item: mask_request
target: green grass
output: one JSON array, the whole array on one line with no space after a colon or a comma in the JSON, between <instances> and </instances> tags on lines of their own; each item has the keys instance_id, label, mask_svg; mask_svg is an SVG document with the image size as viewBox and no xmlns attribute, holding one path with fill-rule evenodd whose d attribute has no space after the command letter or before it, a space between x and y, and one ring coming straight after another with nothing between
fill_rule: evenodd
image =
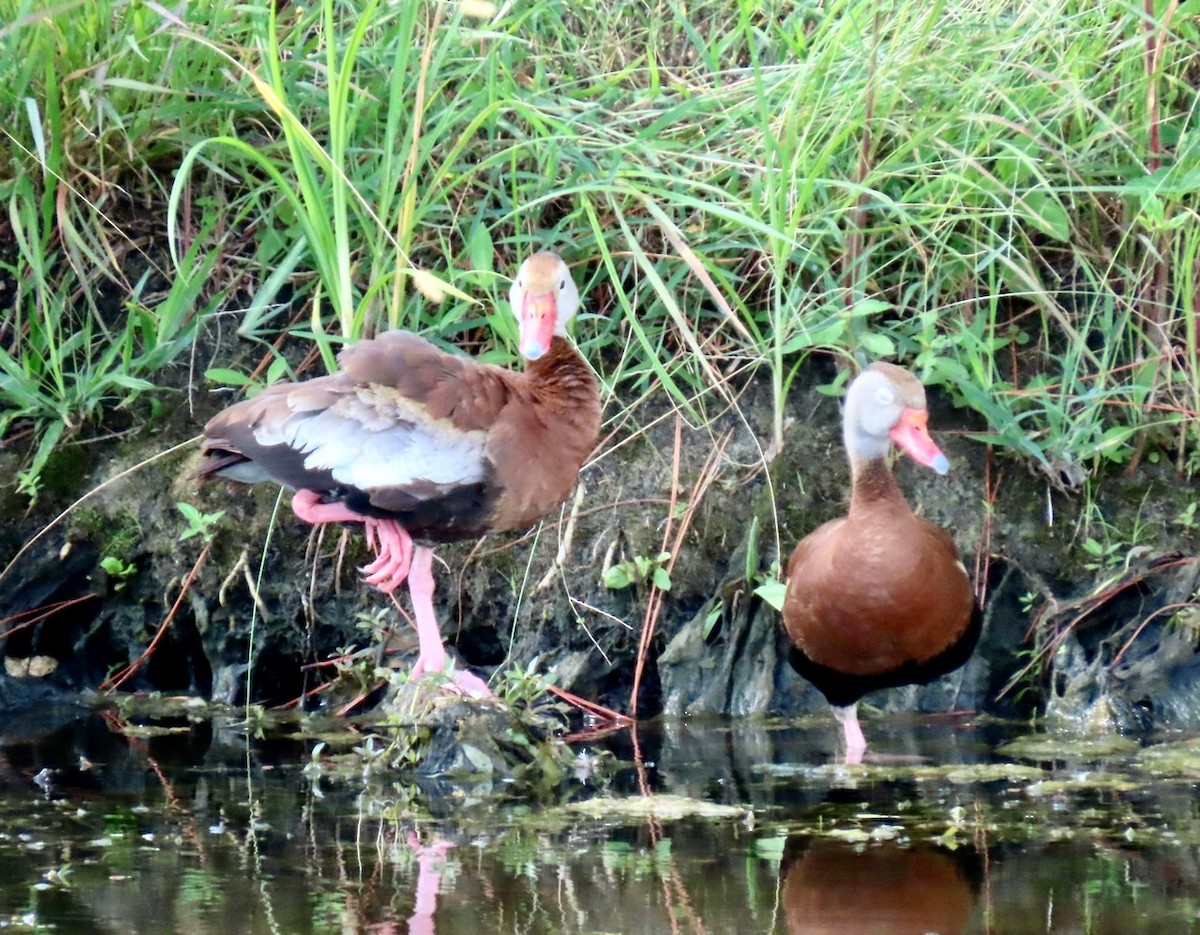
<instances>
[{"instance_id":1,"label":"green grass","mask_svg":"<svg viewBox=\"0 0 1200 935\"><path fill-rule=\"evenodd\" d=\"M0 275L6 279L0 340L0 436L29 440L21 487L33 495L47 454L142 395L228 298L241 336L273 357L281 331L317 341L328 367L339 342L388 327L411 327L503 363L514 360L505 277L534 246L558 248L575 264L591 303L575 329L623 419L638 400L665 393L697 424L736 401L737 379L761 370L777 399L770 442L783 443L783 406L792 377L812 353L906 361L988 422L979 438L1053 473L1093 474L1146 457L1169 457L1190 473L1200 467L1197 303L1200 37L1195 6L1122 2L757 2L506 4L495 14L454 3L317 2L314 6L192 3L182 16L151 2L2 2L0 81L17 92L0 107ZM249 378L221 367L212 376L235 384Z\"/></svg>"}]
</instances>

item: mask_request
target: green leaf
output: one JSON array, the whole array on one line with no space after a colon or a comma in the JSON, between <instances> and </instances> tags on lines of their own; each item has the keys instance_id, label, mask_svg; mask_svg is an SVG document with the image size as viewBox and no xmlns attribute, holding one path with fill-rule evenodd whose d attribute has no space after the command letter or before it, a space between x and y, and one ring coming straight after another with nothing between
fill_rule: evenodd
<instances>
[{"instance_id":1,"label":"green leaf","mask_svg":"<svg viewBox=\"0 0 1200 935\"><path fill-rule=\"evenodd\" d=\"M702 629L702 638L707 641L717 623L721 620L724 610L723 603L719 600L714 602L707 612Z\"/></svg>"},{"instance_id":2,"label":"green leaf","mask_svg":"<svg viewBox=\"0 0 1200 935\"><path fill-rule=\"evenodd\" d=\"M654 568L652 579L654 585L661 591L669 591L671 588L671 580L669 575L665 568L659 566Z\"/></svg>"},{"instance_id":3,"label":"green leaf","mask_svg":"<svg viewBox=\"0 0 1200 935\"><path fill-rule=\"evenodd\" d=\"M782 610L786 589L786 583L776 580L766 582L755 589L754 594L778 611Z\"/></svg>"},{"instance_id":4,"label":"green leaf","mask_svg":"<svg viewBox=\"0 0 1200 935\"><path fill-rule=\"evenodd\" d=\"M752 517L748 533L744 580L748 582L753 581L758 569L759 562L758 549L758 528L759 524L757 515Z\"/></svg>"},{"instance_id":5,"label":"green leaf","mask_svg":"<svg viewBox=\"0 0 1200 935\"><path fill-rule=\"evenodd\" d=\"M604 572L601 579L605 587L616 590L626 588L631 584L631 580L627 563L620 563L609 567Z\"/></svg>"},{"instance_id":6,"label":"green leaf","mask_svg":"<svg viewBox=\"0 0 1200 935\"><path fill-rule=\"evenodd\" d=\"M862 299L855 303L849 311L850 317L859 317L882 313L893 309L893 304L882 300L870 298Z\"/></svg>"},{"instance_id":7,"label":"green leaf","mask_svg":"<svg viewBox=\"0 0 1200 935\"><path fill-rule=\"evenodd\" d=\"M204 373L205 378L211 382L227 385L236 386L245 386L250 382L248 377L238 371L228 368L218 368L209 368Z\"/></svg>"},{"instance_id":8,"label":"green leaf","mask_svg":"<svg viewBox=\"0 0 1200 935\"><path fill-rule=\"evenodd\" d=\"M883 358L895 356L895 345L891 338L882 334L867 332L859 336L859 345L875 358Z\"/></svg>"},{"instance_id":9,"label":"green leaf","mask_svg":"<svg viewBox=\"0 0 1200 935\"><path fill-rule=\"evenodd\" d=\"M120 373L113 373L108 376L116 385L133 390L149 390L154 388L154 384L146 380Z\"/></svg>"},{"instance_id":10,"label":"green leaf","mask_svg":"<svg viewBox=\"0 0 1200 935\"><path fill-rule=\"evenodd\" d=\"M185 502L178 502L177 507L188 522L188 527L179 536L180 540L185 540L197 535L203 536L207 540L211 540L213 533L211 529L218 520L225 514L224 510L213 513L202 513L194 506Z\"/></svg>"},{"instance_id":11,"label":"green leaf","mask_svg":"<svg viewBox=\"0 0 1200 935\"><path fill-rule=\"evenodd\" d=\"M835 345L840 341L847 327L847 319L843 316L836 316L813 328L804 328L784 343L780 349L780 354L789 355L810 347L827 347Z\"/></svg>"},{"instance_id":12,"label":"green leaf","mask_svg":"<svg viewBox=\"0 0 1200 935\"><path fill-rule=\"evenodd\" d=\"M1070 239L1071 231L1070 219L1066 211L1054 196L1044 191L1029 191L1021 201L1027 210L1025 217L1042 232L1064 243Z\"/></svg>"},{"instance_id":13,"label":"green leaf","mask_svg":"<svg viewBox=\"0 0 1200 935\"><path fill-rule=\"evenodd\" d=\"M38 447L28 469L17 473L18 484L16 492L28 494L31 500L35 500L41 486L40 475L55 446L62 436L66 428L65 424L61 421L55 421L47 425L40 439Z\"/></svg>"},{"instance_id":14,"label":"green leaf","mask_svg":"<svg viewBox=\"0 0 1200 935\"><path fill-rule=\"evenodd\" d=\"M266 378L268 385L274 384L282 379L287 374L288 368L288 363L285 358L277 357L268 367Z\"/></svg>"},{"instance_id":15,"label":"green leaf","mask_svg":"<svg viewBox=\"0 0 1200 935\"><path fill-rule=\"evenodd\" d=\"M473 269L492 273L494 264L494 246L490 232L481 219L477 217L467 237L467 249L469 260Z\"/></svg>"}]
</instances>

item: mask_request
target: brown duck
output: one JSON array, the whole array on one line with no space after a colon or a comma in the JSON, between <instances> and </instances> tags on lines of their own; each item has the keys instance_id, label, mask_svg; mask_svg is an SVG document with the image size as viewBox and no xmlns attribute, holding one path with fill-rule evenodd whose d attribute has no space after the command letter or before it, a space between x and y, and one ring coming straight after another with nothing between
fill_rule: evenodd
<instances>
[{"instance_id":1,"label":"brown duck","mask_svg":"<svg viewBox=\"0 0 1200 935\"><path fill-rule=\"evenodd\" d=\"M205 426L201 475L246 483L272 481L294 491L292 507L298 517L310 523L361 523L377 558L363 569L368 583L389 593L407 579L420 646L413 674L447 671L447 659L433 607L432 546L494 532L523 529L542 519L566 499L599 434L601 402L595 377L567 336L566 325L578 308L580 295L565 263L555 253L539 252L525 259L510 291L511 308L519 323L520 349L528 364L520 373L448 353L409 331L388 332L346 348L338 355L338 372L299 383L276 385L215 415ZM479 697L491 694L481 678L460 668L452 677L460 690Z\"/></svg>"},{"instance_id":2,"label":"brown duck","mask_svg":"<svg viewBox=\"0 0 1200 935\"><path fill-rule=\"evenodd\" d=\"M892 441L920 463L944 475L950 464L928 434L925 390L919 381L904 368L881 362L868 367L850 384L845 401L844 441L853 474L849 515L827 522L799 543L789 561L782 621L792 645L792 666L824 694L844 728L848 762L860 762L867 745L857 718L857 702L867 691L929 681L961 666L971 655L979 636L980 622L968 576L950 536L944 530L912 513L885 460Z\"/></svg>"}]
</instances>

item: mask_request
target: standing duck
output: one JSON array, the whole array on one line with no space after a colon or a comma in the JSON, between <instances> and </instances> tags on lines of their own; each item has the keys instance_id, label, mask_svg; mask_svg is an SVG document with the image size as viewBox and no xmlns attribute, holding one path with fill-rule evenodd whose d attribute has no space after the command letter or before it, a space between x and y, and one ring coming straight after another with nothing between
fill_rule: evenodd
<instances>
[{"instance_id":1,"label":"standing duck","mask_svg":"<svg viewBox=\"0 0 1200 935\"><path fill-rule=\"evenodd\" d=\"M519 325L519 351L528 363L524 372L515 372L448 353L409 331L390 331L341 350L336 373L295 384L277 384L216 414L205 426L200 475L247 483L272 481L294 491L292 511L308 523L360 523L377 558L365 567L366 582L389 594L407 579L420 649L412 675L447 671L447 658L433 607L433 545L529 527L565 501L598 437L602 404L594 375L567 336L566 326L579 306L579 292L564 261L552 252L539 252L524 260L512 285L509 302ZM479 698L491 695L484 680L460 668L452 676L460 691Z\"/></svg>"},{"instance_id":2,"label":"standing duck","mask_svg":"<svg viewBox=\"0 0 1200 935\"><path fill-rule=\"evenodd\" d=\"M824 524L798 544L788 563L783 623L793 647L789 658L794 668L824 694L844 728L848 763L859 763L867 745L857 718L857 702L867 691L930 681L963 665L979 640L980 622L968 576L950 536L942 529L912 513L886 462L892 440L918 462L944 475L950 464L928 434L926 397L922 384L906 369L881 361L866 368L850 385L845 401L844 442L851 466L852 492L848 515Z\"/></svg>"}]
</instances>

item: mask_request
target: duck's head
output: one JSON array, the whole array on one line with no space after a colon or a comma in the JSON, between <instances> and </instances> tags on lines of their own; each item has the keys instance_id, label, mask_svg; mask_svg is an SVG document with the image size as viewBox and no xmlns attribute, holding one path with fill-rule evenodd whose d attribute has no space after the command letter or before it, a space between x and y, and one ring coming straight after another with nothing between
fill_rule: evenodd
<instances>
[{"instance_id":1,"label":"duck's head","mask_svg":"<svg viewBox=\"0 0 1200 935\"><path fill-rule=\"evenodd\" d=\"M546 353L554 335L566 337L566 326L579 307L579 293L566 264L555 252L541 251L526 258L519 269L510 291L510 305L519 325L519 351L528 360L536 360Z\"/></svg>"},{"instance_id":2,"label":"duck's head","mask_svg":"<svg viewBox=\"0 0 1200 935\"><path fill-rule=\"evenodd\" d=\"M924 387L916 377L904 368L885 362L877 362L864 369L854 380L847 391L844 419L844 437L847 450L852 460L869 460L886 457L890 441L894 442L915 460L941 474L949 472L949 461L930 437L927 426L928 414Z\"/></svg>"}]
</instances>

